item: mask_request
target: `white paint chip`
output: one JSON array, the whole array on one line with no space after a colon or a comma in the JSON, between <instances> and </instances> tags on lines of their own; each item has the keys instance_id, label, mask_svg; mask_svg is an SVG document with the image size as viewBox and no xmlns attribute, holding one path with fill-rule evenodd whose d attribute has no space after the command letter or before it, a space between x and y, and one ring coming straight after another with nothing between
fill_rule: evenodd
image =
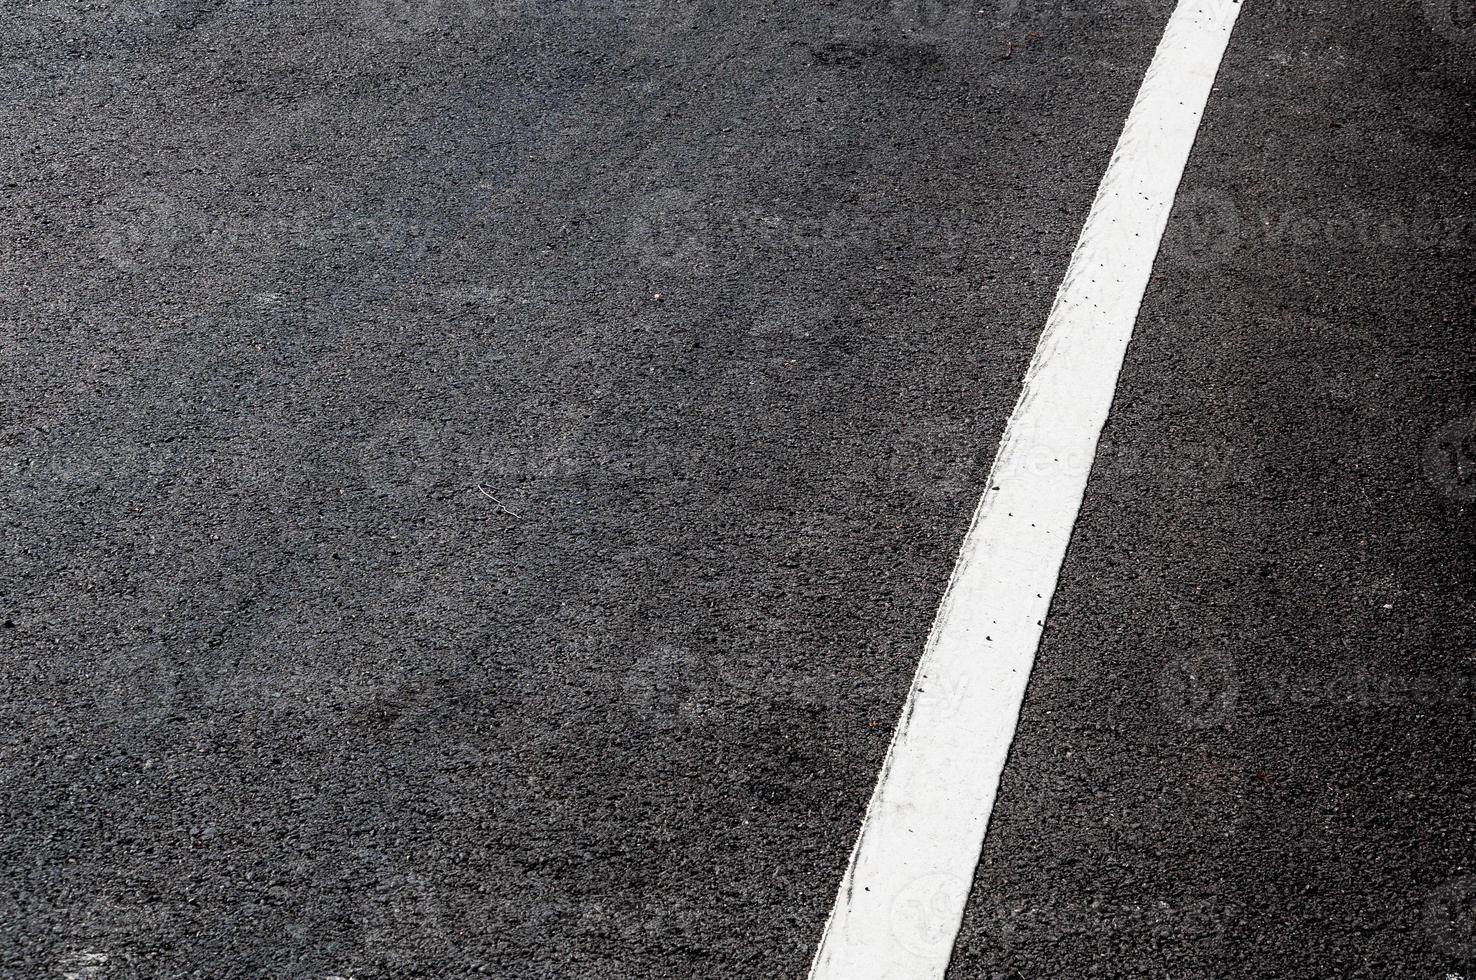
<instances>
[{"instance_id":1,"label":"white paint chip","mask_svg":"<svg viewBox=\"0 0 1476 980\"><path fill-rule=\"evenodd\" d=\"M941 605L810 972L810 980L919 980L942 977L948 966L1039 640L1125 353L1174 198L1239 8L1239 0L1181 0L1167 27L1124 128L1047 321ZM947 699L927 694L931 686L950 692Z\"/></svg>"},{"instance_id":2,"label":"white paint chip","mask_svg":"<svg viewBox=\"0 0 1476 980\"><path fill-rule=\"evenodd\" d=\"M111 958L105 952L81 951L66 956L61 964L63 980L99 980L103 968Z\"/></svg>"}]
</instances>

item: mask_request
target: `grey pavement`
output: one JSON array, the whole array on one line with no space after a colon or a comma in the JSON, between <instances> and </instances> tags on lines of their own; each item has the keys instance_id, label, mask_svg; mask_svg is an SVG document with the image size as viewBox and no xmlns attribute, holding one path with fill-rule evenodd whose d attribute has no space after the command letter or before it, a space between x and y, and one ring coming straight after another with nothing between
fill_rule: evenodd
<instances>
[{"instance_id":1,"label":"grey pavement","mask_svg":"<svg viewBox=\"0 0 1476 980\"><path fill-rule=\"evenodd\" d=\"M3 404L0 483L7 509L0 574L0 976L22 978L772 978L804 976L929 626L1041 325L1171 5L1159 0L753 3L731 0L131 1L107 5L0 3ZM1138 325L1048 625L950 977L1433 977L1476 970L1472 723L1476 425L1471 111L1476 35L1461 4L1246 0Z\"/></svg>"}]
</instances>

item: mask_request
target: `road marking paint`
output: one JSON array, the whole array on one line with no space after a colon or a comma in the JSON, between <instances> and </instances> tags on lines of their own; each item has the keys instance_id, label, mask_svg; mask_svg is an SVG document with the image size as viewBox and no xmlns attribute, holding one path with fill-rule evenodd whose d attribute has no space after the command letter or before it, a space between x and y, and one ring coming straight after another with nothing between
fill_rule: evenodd
<instances>
[{"instance_id":1,"label":"road marking paint","mask_svg":"<svg viewBox=\"0 0 1476 980\"><path fill-rule=\"evenodd\" d=\"M1173 12L1117 144L1035 351L925 649L810 971L811 980L913 980L942 977L947 970L1044 623L1125 353L1174 198L1239 7L1239 0L1182 0ZM946 689L948 699L928 694Z\"/></svg>"},{"instance_id":2,"label":"road marking paint","mask_svg":"<svg viewBox=\"0 0 1476 980\"><path fill-rule=\"evenodd\" d=\"M62 974L63 980L95 980L110 958L106 953L90 951L80 951L64 957L61 966L64 972Z\"/></svg>"}]
</instances>

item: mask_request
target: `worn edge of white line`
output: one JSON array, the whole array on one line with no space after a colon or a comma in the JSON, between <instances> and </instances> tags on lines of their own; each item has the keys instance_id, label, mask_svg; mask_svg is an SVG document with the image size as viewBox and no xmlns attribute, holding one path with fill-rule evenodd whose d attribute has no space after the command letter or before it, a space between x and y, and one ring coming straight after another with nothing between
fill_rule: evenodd
<instances>
[{"instance_id":1,"label":"worn edge of white line","mask_svg":"<svg viewBox=\"0 0 1476 980\"><path fill-rule=\"evenodd\" d=\"M1041 634L1126 351L1172 205L1240 6L1240 0L1181 0L1172 14L1120 136L1043 330L931 631L811 967L809 980L919 980L943 976L948 968Z\"/></svg>"}]
</instances>

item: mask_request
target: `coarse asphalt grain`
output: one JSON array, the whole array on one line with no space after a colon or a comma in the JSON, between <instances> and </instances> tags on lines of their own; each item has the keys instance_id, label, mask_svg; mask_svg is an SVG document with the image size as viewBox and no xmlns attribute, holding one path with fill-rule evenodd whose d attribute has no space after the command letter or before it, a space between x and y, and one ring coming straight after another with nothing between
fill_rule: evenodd
<instances>
[{"instance_id":1,"label":"coarse asphalt grain","mask_svg":"<svg viewBox=\"0 0 1476 980\"><path fill-rule=\"evenodd\" d=\"M0 595L0 974L23 978L777 977L803 975L1003 420L1169 5L1126 0L1086 10L1045 5L646 3L131 1L0 6L4 233L0 296L8 366L0 461L7 510Z\"/></svg>"},{"instance_id":2,"label":"coarse asphalt grain","mask_svg":"<svg viewBox=\"0 0 1476 980\"><path fill-rule=\"evenodd\" d=\"M1052 609L949 977L1397 978L1447 980L1476 970L1476 781L1471 730L1476 716L1476 317L1473 97L1476 93L1476 26L1443 19L1437 3L1246 2L1191 159L1140 318Z\"/></svg>"}]
</instances>

